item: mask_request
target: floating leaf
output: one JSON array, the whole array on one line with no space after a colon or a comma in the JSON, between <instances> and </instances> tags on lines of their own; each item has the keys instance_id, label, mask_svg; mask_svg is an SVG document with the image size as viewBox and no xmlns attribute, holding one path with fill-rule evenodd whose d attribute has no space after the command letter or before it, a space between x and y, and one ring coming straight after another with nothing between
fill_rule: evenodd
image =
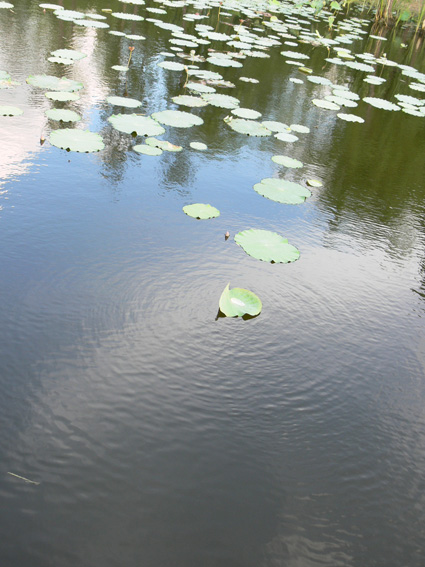
<instances>
[{"instance_id":1,"label":"floating leaf","mask_svg":"<svg viewBox=\"0 0 425 567\"><path fill-rule=\"evenodd\" d=\"M0 10L1 8L6 9L13 9L14 5L10 3L5 1L1 1L0 4Z\"/></svg>"},{"instance_id":2,"label":"floating leaf","mask_svg":"<svg viewBox=\"0 0 425 567\"><path fill-rule=\"evenodd\" d=\"M179 152L183 150L182 146L176 145L173 144L168 141L162 140L157 140L159 139L152 137L148 137L150 138L146 138L145 143L152 146L159 148L164 151L177 152Z\"/></svg>"},{"instance_id":3,"label":"floating leaf","mask_svg":"<svg viewBox=\"0 0 425 567\"><path fill-rule=\"evenodd\" d=\"M246 77L239 77L239 80L245 82L256 84L260 83L258 82L260 81L254 78Z\"/></svg>"},{"instance_id":4,"label":"floating leaf","mask_svg":"<svg viewBox=\"0 0 425 567\"><path fill-rule=\"evenodd\" d=\"M125 20L142 21L144 18L138 15L125 13L121 12L113 12L111 15L117 18Z\"/></svg>"},{"instance_id":5,"label":"floating leaf","mask_svg":"<svg viewBox=\"0 0 425 567\"><path fill-rule=\"evenodd\" d=\"M295 135L291 134L287 132L280 132L274 135L274 137L279 140L284 142L291 143L295 142L296 141L300 139Z\"/></svg>"},{"instance_id":6,"label":"floating leaf","mask_svg":"<svg viewBox=\"0 0 425 567\"><path fill-rule=\"evenodd\" d=\"M129 68L128 66L118 65L114 65L110 68L121 72L128 72Z\"/></svg>"},{"instance_id":7,"label":"floating leaf","mask_svg":"<svg viewBox=\"0 0 425 567\"><path fill-rule=\"evenodd\" d=\"M103 141L101 136L88 130L70 129L53 130L50 135L50 143L55 146L68 151L85 152L97 152L103 149L104 147Z\"/></svg>"},{"instance_id":8,"label":"floating leaf","mask_svg":"<svg viewBox=\"0 0 425 567\"><path fill-rule=\"evenodd\" d=\"M303 54L299 52L293 51L287 50L289 51L283 51L282 50L281 55L294 59L299 59L299 60L303 59L307 60L311 58L307 55Z\"/></svg>"},{"instance_id":9,"label":"floating leaf","mask_svg":"<svg viewBox=\"0 0 425 567\"><path fill-rule=\"evenodd\" d=\"M185 66L182 64L177 62L171 61L165 61L158 63L158 67L159 66L165 69L175 71L180 71L184 70Z\"/></svg>"},{"instance_id":10,"label":"floating leaf","mask_svg":"<svg viewBox=\"0 0 425 567\"><path fill-rule=\"evenodd\" d=\"M276 164L282 165L289 168L299 168L303 167L303 163L297 159L282 155L276 155L271 158Z\"/></svg>"},{"instance_id":11,"label":"floating leaf","mask_svg":"<svg viewBox=\"0 0 425 567\"><path fill-rule=\"evenodd\" d=\"M317 99L313 99L312 101L314 105L315 105L320 108L328 110L339 110L340 106L334 103L327 100Z\"/></svg>"},{"instance_id":12,"label":"floating leaf","mask_svg":"<svg viewBox=\"0 0 425 567\"><path fill-rule=\"evenodd\" d=\"M307 80L313 83L322 85L327 86L333 85L332 84L332 82L328 79L327 78L318 76L311 75L307 77Z\"/></svg>"},{"instance_id":13,"label":"floating leaf","mask_svg":"<svg viewBox=\"0 0 425 567\"><path fill-rule=\"evenodd\" d=\"M310 131L311 130L307 127L303 125L295 124L291 124L290 126L290 130L299 133L309 133Z\"/></svg>"},{"instance_id":14,"label":"floating leaf","mask_svg":"<svg viewBox=\"0 0 425 567\"><path fill-rule=\"evenodd\" d=\"M383 99L376 97L366 97L362 100L373 106L377 108L393 111L397 111L401 109L399 106L384 99Z\"/></svg>"},{"instance_id":15,"label":"floating leaf","mask_svg":"<svg viewBox=\"0 0 425 567\"><path fill-rule=\"evenodd\" d=\"M71 101L75 101L80 99L79 95L71 92L50 91L45 93L45 96L51 100L63 102Z\"/></svg>"},{"instance_id":16,"label":"floating leaf","mask_svg":"<svg viewBox=\"0 0 425 567\"><path fill-rule=\"evenodd\" d=\"M64 122L77 122L81 120L81 117L75 112L70 110L60 109L48 109L45 113L49 119Z\"/></svg>"},{"instance_id":17,"label":"floating leaf","mask_svg":"<svg viewBox=\"0 0 425 567\"><path fill-rule=\"evenodd\" d=\"M203 151L207 150L208 148L209 147L205 144L200 142L191 142L190 145L191 148L196 150Z\"/></svg>"},{"instance_id":18,"label":"floating leaf","mask_svg":"<svg viewBox=\"0 0 425 567\"><path fill-rule=\"evenodd\" d=\"M260 137L269 136L273 133L262 124L253 120L247 120L240 118L233 119L227 120L226 121L228 124L234 131L251 136Z\"/></svg>"},{"instance_id":19,"label":"floating leaf","mask_svg":"<svg viewBox=\"0 0 425 567\"><path fill-rule=\"evenodd\" d=\"M152 118L135 114L119 114L117 115L113 115L107 119L111 123L115 129L129 134L143 136L154 136L163 134L166 130L161 126Z\"/></svg>"},{"instance_id":20,"label":"floating leaf","mask_svg":"<svg viewBox=\"0 0 425 567\"><path fill-rule=\"evenodd\" d=\"M76 61L84 58L88 56L87 55L81 52L75 50L67 49L59 49L50 53L54 57Z\"/></svg>"},{"instance_id":21,"label":"floating leaf","mask_svg":"<svg viewBox=\"0 0 425 567\"><path fill-rule=\"evenodd\" d=\"M27 84L45 89L55 91L63 91L70 92L77 91L83 88L83 84L80 82L65 78L59 78L55 76L45 75L30 75L26 80Z\"/></svg>"},{"instance_id":22,"label":"floating leaf","mask_svg":"<svg viewBox=\"0 0 425 567\"><path fill-rule=\"evenodd\" d=\"M255 110L244 108L236 108L231 110L231 113L241 118L247 119L254 120L261 117L261 113Z\"/></svg>"},{"instance_id":23,"label":"floating leaf","mask_svg":"<svg viewBox=\"0 0 425 567\"><path fill-rule=\"evenodd\" d=\"M196 83L190 82L185 86L190 90L195 92L206 93L210 94L215 92L216 89L210 86L202 84L203 83Z\"/></svg>"},{"instance_id":24,"label":"floating leaf","mask_svg":"<svg viewBox=\"0 0 425 567\"><path fill-rule=\"evenodd\" d=\"M229 283L222 293L219 302L220 311L227 317L233 317L249 315L253 317L257 316L262 311L262 304L257 295L250 291L242 288L235 288L229 289Z\"/></svg>"},{"instance_id":25,"label":"floating leaf","mask_svg":"<svg viewBox=\"0 0 425 567\"><path fill-rule=\"evenodd\" d=\"M208 219L217 217L220 215L220 211L216 208L208 204L196 203L198 204L187 205L183 207L183 211L189 216L193 218L200 219Z\"/></svg>"},{"instance_id":26,"label":"floating leaf","mask_svg":"<svg viewBox=\"0 0 425 567\"><path fill-rule=\"evenodd\" d=\"M201 94L202 98L210 104L214 106L229 109L233 109L239 106L240 102L238 99L229 95L219 94L214 93L212 94Z\"/></svg>"},{"instance_id":27,"label":"floating leaf","mask_svg":"<svg viewBox=\"0 0 425 567\"><path fill-rule=\"evenodd\" d=\"M17 107L13 106L9 106L3 105L5 106L0 106L0 116L16 116L21 115L23 114L23 110Z\"/></svg>"},{"instance_id":28,"label":"floating leaf","mask_svg":"<svg viewBox=\"0 0 425 567\"><path fill-rule=\"evenodd\" d=\"M261 182L254 185L254 190L261 195L271 200L285 204L300 204L304 202L306 198L311 197L311 192L300 184L282 179L272 178L264 178Z\"/></svg>"},{"instance_id":29,"label":"floating leaf","mask_svg":"<svg viewBox=\"0 0 425 567\"><path fill-rule=\"evenodd\" d=\"M143 144L139 144L141 145L134 145L132 149L138 153L146 155L155 156L160 155L164 152L159 148L154 146Z\"/></svg>"},{"instance_id":30,"label":"floating leaf","mask_svg":"<svg viewBox=\"0 0 425 567\"><path fill-rule=\"evenodd\" d=\"M322 187L323 185L323 184L320 180L314 179L309 179L305 182L310 186L315 188Z\"/></svg>"},{"instance_id":31,"label":"floating leaf","mask_svg":"<svg viewBox=\"0 0 425 567\"><path fill-rule=\"evenodd\" d=\"M234 238L236 243L243 248L246 253L254 258L269 262L280 263L286 263L298 260L300 253L295 247L289 244L287 239L274 232L258 229L249 229L237 233Z\"/></svg>"},{"instance_id":32,"label":"floating leaf","mask_svg":"<svg viewBox=\"0 0 425 567\"><path fill-rule=\"evenodd\" d=\"M184 128L188 128L197 125L203 124L203 119L193 114L187 112L174 110L166 110L158 112L152 114L152 118L161 123L170 126Z\"/></svg>"},{"instance_id":33,"label":"floating leaf","mask_svg":"<svg viewBox=\"0 0 425 567\"><path fill-rule=\"evenodd\" d=\"M142 104L141 102L135 99L125 97L115 96L110 96L106 98L107 102L113 105L118 106L130 108L136 108L141 106Z\"/></svg>"},{"instance_id":34,"label":"floating leaf","mask_svg":"<svg viewBox=\"0 0 425 567\"><path fill-rule=\"evenodd\" d=\"M358 116L353 114L343 113L338 113L337 116L341 119L352 122L364 123L364 119Z\"/></svg>"},{"instance_id":35,"label":"floating leaf","mask_svg":"<svg viewBox=\"0 0 425 567\"><path fill-rule=\"evenodd\" d=\"M290 131L290 127L288 125L278 121L263 121L262 124L264 126L271 131L274 132L280 133L281 132L287 133Z\"/></svg>"},{"instance_id":36,"label":"floating leaf","mask_svg":"<svg viewBox=\"0 0 425 567\"><path fill-rule=\"evenodd\" d=\"M173 102L179 105L181 105L191 107L203 107L208 105L208 104L205 100L200 97L193 96L187 95L180 95L172 98Z\"/></svg>"}]
</instances>

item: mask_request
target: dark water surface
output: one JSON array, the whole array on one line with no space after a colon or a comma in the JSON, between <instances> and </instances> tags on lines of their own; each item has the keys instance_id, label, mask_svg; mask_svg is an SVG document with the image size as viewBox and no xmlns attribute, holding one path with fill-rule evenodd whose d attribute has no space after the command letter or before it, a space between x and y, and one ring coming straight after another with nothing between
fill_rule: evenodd
<instances>
[{"instance_id":1,"label":"dark water surface","mask_svg":"<svg viewBox=\"0 0 425 567\"><path fill-rule=\"evenodd\" d=\"M5 567L167 567L373 567L421 567L425 566L425 118L373 108L362 101L351 111L365 119L365 124L345 123L332 112L314 107L310 100L330 93L329 88L311 83L281 56L282 45L269 49L270 59L246 58L242 70L199 64L236 83L236 89L218 90L263 113L263 119L303 124L312 130L291 145L272 138L250 138L232 131L222 120L230 111L213 107L192 110L205 124L188 130L168 128L163 138L184 146L184 151L155 157L137 155L130 147L141 140L115 131L105 119L118 109L106 103L106 96L127 94L142 101L144 113L176 107L170 97L183 93L185 74L158 68L171 34L149 22L127 22L106 15L110 29L145 35L147 41L134 41L60 20L30 0L15 0L14 11L0 10L0 66L22 85L0 91L0 103L20 106L23 116L0 119L0 566ZM315 72L364 96L378 96L395 102L394 93L425 97L407 86L412 80L393 67L376 69L388 81L378 88L363 82L365 73L326 63L327 48L300 44ZM54 106L74 109L83 116L80 126L101 133L107 147L97 154L68 153L48 144L49 129L63 127L46 119L43 111ZM300 261L288 265L263 263L245 254L232 239L236 231L257 227L281 233L302 251ZM301 206L282 205L259 196L251 187L263 178L277 176L298 180L320 178L324 184ZM422 45L399 32L378 44L366 36L346 46L356 52L369 51L425 71ZM253 290L263 301L262 315L252 320L216 318L219 296L227 283ZM183 13L209 12L198 5L167 9L165 17L131 4L64 0L65 8L102 13L104 7L174 22L193 34L194 22L182 20ZM74 103L53 103L24 79L40 72L82 80L81 99ZM221 210L220 218L197 222L182 213L184 204L208 202ZM69 67L47 62L50 51L61 48L79 49L89 56ZM270 161L273 154L286 154L304 161L304 170L288 170ZM127 62L129 45L136 46L127 77L110 66ZM223 18L216 30L230 34L239 14ZM210 149L202 153L189 148L190 141L204 141ZM241 83L241 75L260 79L260 84ZM38 486L9 475L8 471L39 482ZM290 76L304 79L303 86L288 81ZM215 26L219 3L211 8Z\"/></svg>"}]
</instances>

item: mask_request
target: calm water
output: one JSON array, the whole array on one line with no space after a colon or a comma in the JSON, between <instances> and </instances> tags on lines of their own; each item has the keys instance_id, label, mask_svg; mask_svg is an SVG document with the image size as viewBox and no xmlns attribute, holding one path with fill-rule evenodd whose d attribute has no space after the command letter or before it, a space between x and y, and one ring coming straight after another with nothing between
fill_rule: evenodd
<instances>
[{"instance_id":1,"label":"calm water","mask_svg":"<svg viewBox=\"0 0 425 567\"><path fill-rule=\"evenodd\" d=\"M176 107L170 97L183 93L185 74L157 67L172 35L152 22L123 21L106 14L110 29L85 28L59 19L32 0L15 0L14 11L0 10L0 66L22 85L0 91L0 104L14 104L25 110L21 117L0 118L0 564L5 567L133 567L218 567L423 567L425 563L425 118L376 109L362 101L351 111L365 119L364 125L344 122L333 112L314 107L310 99L331 93L329 88L312 83L280 54L283 45L270 48L270 59L247 58L242 69L198 65L219 72L237 88L218 90L263 113L263 119L303 124L312 130L290 145L273 138L250 138L232 131L222 120L230 111L213 107L192 110L205 124L188 130L168 128L163 138L184 146L184 151L155 157L137 155L130 147L142 140L114 131L106 119L115 111L105 97L124 94L142 101L144 113ZM377 88L362 81L366 73L326 63L327 48L299 44L314 72L361 95L392 99L396 92L424 98L397 67L375 68L388 81ZM49 129L62 126L48 121L43 112L53 106L75 109L83 118L80 127L101 133L107 147L97 154L68 153L48 144ZM233 242L234 233L247 228L273 229L301 250L301 260L291 265L263 263L248 256ZM382 43L364 36L346 47L358 53L367 51L425 71L423 46L401 30ZM314 177L324 182L302 206L282 205L259 196L252 188L261 178L281 175L298 181ZM263 313L253 320L216 318L219 296L227 283L253 290L263 300ZM167 15L147 14L145 5L63 0L65 8L100 13L103 7L170 21L192 34L196 23L182 19L183 13L208 13L203 6L167 7ZM74 103L53 103L24 79L40 72L82 80L81 99ZM196 221L183 214L182 206L196 202L212 203L222 215L211 221ZM51 51L61 48L79 49L89 56L70 68L46 61ZM304 161L303 170L288 170L270 161L273 154L286 154ZM223 16L216 31L230 34L240 15ZM110 66L127 62L129 44L136 47L127 77ZM109 34L109 29L145 35L145 42ZM190 141L204 141L210 149L203 153L190 149ZM259 36L276 34L254 21ZM238 81L242 75L259 79L259 85ZM27 483L6 473L12 472L40 483ZM303 16L303 29L315 31L316 27ZM212 25L216 27L218 7L211 7ZM223 49L223 42L197 49ZM303 79L302 86L289 81L290 76Z\"/></svg>"}]
</instances>

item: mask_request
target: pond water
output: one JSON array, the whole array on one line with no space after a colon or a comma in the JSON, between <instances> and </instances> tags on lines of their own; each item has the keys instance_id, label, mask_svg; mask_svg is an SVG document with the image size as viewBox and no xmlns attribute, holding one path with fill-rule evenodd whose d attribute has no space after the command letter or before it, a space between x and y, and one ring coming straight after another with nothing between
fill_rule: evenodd
<instances>
[{"instance_id":1,"label":"pond water","mask_svg":"<svg viewBox=\"0 0 425 567\"><path fill-rule=\"evenodd\" d=\"M13 9L0 8L0 68L21 84L0 89L0 104L21 108L22 116L0 117L0 384L0 535L0 563L6 567L192 566L249 567L422 567L425 563L425 158L424 90L425 66L423 43L405 28L395 32L371 30L371 21L354 10L329 32L326 12L314 20L312 9L244 2L140 2L65 0L58 2L67 9L104 17L90 20L110 27L92 27L61 18L37 1L15 0ZM188 92L186 71L162 68L158 63L169 60L217 72L235 87L214 86L216 92L236 97L242 107L262 112L260 120L307 126L294 142L237 133L224 120L232 111L211 105L200 108L177 106L171 98ZM168 127L160 137L184 149L155 156L137 154L131 147L145 140L116 130L107 119L114 114L149 114L168 109L188 111L204 120L192 128ZM263 262L248 255L234 242L235 233L252 227L279 233L300 250L300 260L289 264ZM249 42L241 67L223 67L194 57L241 50L213 37L197 47L181 46L190 59L178 56L179 29L189 36L218 31ZM308 178L323 182L302 205L281 204L258 195L252 186L271 176L307 185ZM220 295L227 284L252 290L263 302L262 314L252 319L216 317ZM101 134L105 148L97 153L68 152L49 143L50 131L73 127ZM84 84L75 102L54 102L26 78L44 74L70 78ZM356 107L328 111L311 103L332 94L333 84L359 95ZM183 205L208 202L222 213L216 219L196 220L184 214ZM77 125L49 120L44 112L52 108L72 109L82 117ZM70 65L48 61L52 51L71 48L88 56ZM111 95L131 97L141 102L139 109L113 106L105 100ZM292 170L270 160L275 154L300 159L304 167ZM405 106L394 112L374 107L364 97L374 97ZM331 85L315 84L299 67L306 66ZM374 66L372 74L345 65L352 60ZM353 113L365 122L346 122L337 113ZM146 18L140 21L115 16L105 9ZM368 73L386 80L378 86L364 81ZM127 65L131 47L135 47L127 73L111 68ZM207 144L205 152L190 148L191 141ZM144 35L144 40L113 34ZM168 29L160 21L181 27ZM270 15L254 14L254 7Z\"/></svg>"}]
</instances>

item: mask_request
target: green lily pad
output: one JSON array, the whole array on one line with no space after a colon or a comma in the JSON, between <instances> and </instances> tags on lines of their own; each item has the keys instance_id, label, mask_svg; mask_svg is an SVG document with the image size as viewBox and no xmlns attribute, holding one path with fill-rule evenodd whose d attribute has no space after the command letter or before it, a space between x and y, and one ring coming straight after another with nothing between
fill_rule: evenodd
<instances>
[{"instance_id":1,"label":"green lily pad","mask_svg":"<svg viewBox=\"0 0 425 567\"><path fill-rule=\"evenodd\" d=\"M159 148L164 151L177 152L179 152L183 150L182 146L176 145L173 144L168 141L162 140L157 140L159 139L152 137L148 137L150 138L146 138L145 143L148 145Z\"/></svg>"},{"instance_id":2,"label":"green lily pad","mask_svg":"<svg viewBox=\"0 0 425 567\"><path fill-rule=\"evenodd\" d=\"M338 113L337 116L341 119L345 120L346 121L353 122L364 123L365 121L364 119L356 115L347 113Z\"/></svg>"},{"instance_id":3,"label":"green lily pad","mask_svg":"<svg viewBox=\"0 0 425 567\"><path fill-rule=\"evenodd\" d=\"M235 119L225 120L232 129L237 132L251 136L258 137L270 136L273 133L262 124L253 120L247 120L240 118Z\"/></svg>"},{"instance_id":4,"label":"green lily pad","mask_svg":"<svg viewBox=\"0 0 425 567\"><path fill-rule=\"evenodd\" d=\"M281 53L284 57L288 57L292 59L303 60L307 60L311 58L309 56L296 51L293 51L289 50L287 51L282 51Z\"/></svg>"},{"instance_id":5,"label":"green lily pad","mask_svg":"<svg viewBox=\"0 0 425 567\"><path fill-rule=\"evenodd\" d=\"M278 263L287 263L295 261L299 259L300 253L298 249L288 243L287 239L274 232L258 229L249 229L237 233L234 238L236 243L249 255L257 259L269 262Z\"/></svg>"},{"instance_id":6,"label":"green lily pad","mask_svg":"<svg viewBox=\"0 0 425 567\"><path fill-rule=\"evenodd\" d=\"M52 52L51 53L52 56L59 58L75 61L85 58L87 55L81 52L75 50L67 49L59 49Z\"/></svg>"},{"instance_id":7,"label":"green lily pad","mask_svg":"<svg viewBox=\"0 0 425 567\"><path fill-rule=\"evenodd\" d=\"M248 77L239 77L239 79L240 81L249 83L258 84L259 82L260 81L254 78Z\"/></svg>"},{"instance_id":8,"label":"green lily pad","mask_svg":"<svg viewBox=\"0 0 425 567\"><path fill-rule=\"evenodd\" d=\"M220 311L227 317L233 317L249 315L253 317L257 316L262 311L262 303L256 294L248 290L241 288L235 288L229 289L229 283L222 293L219 302Z\"/></svg>"},{"instance_id":9,"label":"green lily pad","mask_svg":"<svg viewBox=\"0 0 425 567\"><path fill-rule=\"evenodd\" d=\"M231 113L240 118L252 120L255 120L261 117L262 115L261 113L255 110L250 109L246 108L236 108L231 110Z\"/></svg>"},{"instance_id":10,"label":"green lily pad","mask_svg":"<svg viewBox=\"0 0 425 567\"><path fill-rule=\"evenodd\" d=\"M77 122L81 120L81 117L75 112L70 110L62 109L48 109L45 113L49 119L64 122Z\"/></svg>"},{"instance_id":11,"label":"green lily pad","mask_svg":"<svg viewBox=\"0 0 425 567\"><path fill-rule=\"evenodd\" d=\"M288 125L278 121L263 121L262 124L264 126L268 129L273 132L280 133L282 132L287 133L289 132L290 128Z\"/></svg>"},{"instance_id":12,"label":"green lily pad","mask_svg":"<svg viewBox=\"0 0 425 567\"><path fill-rule=\"evenodd\" d=\"M208 104L205 100L200 97L187 95L180 95L172 98L173 102L179 105L181 105L191 107L203 107L208 105Z\"/></svg>"},{"instance_id":13,"label":"green lily pad","mask_svg":"<svg viewBox=\"0 0 425 567\"><path fill-rule=\"evenodd\" d=\"M371 71L372 73L376 70L371 65L367 65L367 64L354 61L347 61L345 65L350 68L361 71L370 73Z\"/></svg>"},{"instance_id":14,"label":"green lily pad","mask_svg":"<svg viewBox=\"0 0 425 567\"><path fill-rule=\"evenodd\" d=\"M233 109L239 106L240 102L237 98L228 95L213 93L211 94L201 94L202 98L207 102L212 105L217 107L229 109Z\"/></svg>"},{"instance_id":15,"label":"green lily pad","mask_svg":"<svg viewBox=\"0 0 425 567\"><path fill-rule=\"evenodd\" d=\"M373 106L377 108L382 109L393 111L397 111L401 109L400 108L399 106L384 99L383 99L376 97L366 97L362 100Z\"/></svg>"},{"instance_id":16,"label":"green lily pad","mask_svg":"<svg viewBox=\"0 0 425 567\"><path fill-rule=\"evenodd\" d=\"M16 116L21 115L23 114L23 110L17 107L4 105L0 106L0 116Z\"/></svg>"},{"instance_id":17,"label":"green lily pad","mask_svg":"<svg viewBox=\"0 0 425 567\"><path fill-rule=\"evenodd\" d=\"M51 100L63 102L71 101L75 101L80 99L79 95L75 93L69 92L51 91L45 92L45 96Z\"/></svg>"},{"instance_id":18,"label":"green lily pad","mask_svg":"<svg viewBox=\"0 0 425 567\"><path fill-rule=\"evenodd\" d=\"M282 155L276 155L271 158L276 164L282 165L289 168L299 168L303 167L303 163L297 159Z\"/></svg>"},{"instance_id":19,"label":"green lily pad","mask_svg":"<svg viewBox=\"0 0 425 567\"><path fill-rule=\"evenodd\" d=\"M121 72L128 72L129 68L128 66L118 65L114 65L110 68Z\"/></svg>"},{"instance_id":20,"label":"green lily pad","mask_svg":"<svg viewBox=\"0 0 425 567\"><path fill-rule=\"evenodd\" d=\"M295 124L291 124L290 126L290 130L299 133L309 133L310 131L311 130L307 127L303 125Z\"/></svg>"},{"instance_id":21,"label":"green lily pad","mask_svg":"<svg viewBox=\"0 0 425 567\"><path fill-rule=\"evenodd\" d=\"M291 143L295 142L296 141L300 139L295 135L287 132L280 132L274 135L274 137L279 140L284 142Z\"/></svg>"},{"instance_id":22,"label":"green lily pad","mask_svg":"<svg viewBox=\"0 0 425 567\"><path fill-rule=\"evenodd\" d=\"M48 60L49 62L61 64L66 65L72 65L74 62L74 60L70 59L66 59L58 57L49 57Z\"/></svg>"},{"instance_id":23,"label":"green lily pad","mask_svg":"<svg viewBox=\"0 0 425 567\"><path fill-rule=\"evenodd\" d=\"M317 99L313 99L312 101L314 105L320 108L328 110L339 110L340 106L332 102L327 100Z\"/></svg>"},{"instance_id":24,"label":"green lily pad","mask_svg":"<svg viewBox=\"0 0 425 567\"><path fill-rule=\"evenodd\" d=\"M106 98L107 102L113 105L118 106L130 108L136 108L141 106L142 104L141 102L135 99L125 97L115 96L110 96Z\"/></svg>"},{"instance_id":25,"label":"green lily pad","mask_svg":"<svg viewBox=\"0 0 425 567\"><path fill-rule=\"evenodd\" d=\"M119 19L137 21L142 21L144 18L142 16L120 12L114 12L110 15Z\"/></svg>"},{"instance_id":26,"label":"green lily pad","mask_svg":"<svg viewBox=\"0 0 425 567\"><path fill-rule=\"evenodd\" d=\"M65 78L60 78L55 76L45 75L30 75L26 80L27 84L45 89L55 91L61 91L72 92L77 91L83 88L83 84L80 82Z\"/></svg>"},{"instance_id":27,"label":"green lily pad","mask_svg":"<svg viewBox=\"0 0 425 567\"><path fill-rule=\"evenodd\" d=\"M170 126L184 128L188 128L197 125L203 124L203 119L193 114L183 111L169 110L157 112L152 114L152 118L158 122Z\"/></svg>"},{"instance_id":28,"label":"green lily pad","mask_svg":"<svg viewBox=\"0 0 425 567\"><path fill-rule=\"evenodd\" d=\"M265 198L284 204L300 204L304 202L306 198L311 197L311 192L300 184L282 179L272 178L264 178L261 182L254 185L254 190Z\"/></svg>"},{"instance_id":29,"label":"green lily pad","mask_svg":"<svg viewBox=\"0 0 425 567\"><path fill-rule=\"evenodd\" d=\"M215 93L216 89L210 86L200 83L189 82L186 86L188 89L194 92L205 93L209 94L214 93Z\"/></svg>"},{"instance_id":30,"label":"green lily pad","mask_svg":"<svg viewBox=\"0 0 425 567\"><path fill-rule=\"evenodd\" d=\"M0 10L1 8L6 9L11 9L15 6L14 5L8 2L2 1L0 3Z\"/></svg>"},{"instance_id":31,"label":"green lily pad","mask_svg":"<svg viewBox=\"0 0 425 567\"><path fill-rule=\"evenodd\" d=\"M204 151L208 149L208 146L205 144L201 142L191 142L190 145L191 148L200 151Z\"/></svg>"},{"instance_id":32,"label":"green lily pad","mask_svg":"<svg viewBox=\"0 0 425 567\"><path fill-rule=\"evenodd\" d=\"M184 70L185 66L182 64L177 62L169 61L164 61L157 64L157 65L165 69L175 71L180 71Z\"/></svg>"},{"instance_id":33,"label":"green lily pad","mask_svg":"<svg viewBox=\"0 0 425 567\"><path fill-rule=\"evenodd\" d=\"M217 217L220 215L220 211L216 208L208 204L196 203L198 204L187 205L183 207L183 211L189 216L193 218L200 219L208 219Z\"/></svg>"},{"instance_id":34,"label":"green lily pad","mask_svg":"<svg viewBox=\"0 0 425 567\"><path fill-rule=\"evenodd\" d=\"M154 136L163 134L166 130L156 122L153 118L139 115L132 113L134 114L123 114L113 115L107 119L114 128L122 132L134 135L145 136Z\"/></svg>"},{"instance_id":35,"label":"green lily pad","mask_svg":"<svg viewBox=\"0 0 425 567\"><path fill-rule=\"evenodd\" d=\"M55 146L68 151L85 152L98 152L104 148L104 144L102 138L99 134L91 132L87 130L70 129L53 130L50 135L50 143Z\"/></svg>"},{"instance_id":36,"label":"green lily pad","mask_svg":"<svg viewBox=\"0 0 425 567\"><path fill-rule=\"evenodd\" d=\"M161 149L157 147L145 144L141 144L139 145L134 145L132 149L138 153L142 154L147 155L155 156L160 155L163 153L162 149Z\"/></svg>"}]
</instances>

